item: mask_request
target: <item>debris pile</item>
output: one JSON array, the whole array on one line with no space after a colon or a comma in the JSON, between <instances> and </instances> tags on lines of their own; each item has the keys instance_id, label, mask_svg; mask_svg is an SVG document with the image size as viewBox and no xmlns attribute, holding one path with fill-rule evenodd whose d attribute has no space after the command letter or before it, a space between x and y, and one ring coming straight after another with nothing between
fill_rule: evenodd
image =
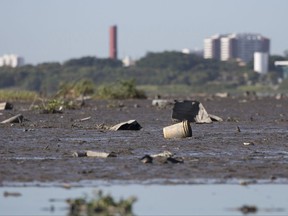
<instances>
[{"instance_id":1,"label":"debris pile","mask_svg":"<svg viewBox=\"0 0 288 216\"><path fill-rule=\"evenodd\" d=\"M185 101L178 101L176 100L174 105L173 108L172 115L172 119L175 121L182 121L186 120L190 122L203 123L212 123L212 121L223 121L220 117L213 115L209 114L201 103L197 101L183 100Z\"/></svg>"}]
</instances>

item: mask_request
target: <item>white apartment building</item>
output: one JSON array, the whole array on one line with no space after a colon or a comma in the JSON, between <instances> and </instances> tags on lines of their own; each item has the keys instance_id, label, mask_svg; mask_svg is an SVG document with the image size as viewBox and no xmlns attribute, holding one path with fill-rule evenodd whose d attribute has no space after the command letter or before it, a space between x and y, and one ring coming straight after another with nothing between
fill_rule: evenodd
<instances>
[{"instance_id":1,"label":"white apartment building","mask_svg":"<svg viewBox=\"0 0 288 216\"><path fill-rule=\"evenodd\" d=\"M15 68L13 67L23 66L24 64L24 60L23 58L18 56L18 55L11 54L9 55L6 54L1 57L0 58L0 67L7 66L11 67Z\"/></svg>"},{"instance_id":2,"label":"white apartment building","mask_svg":"<svg viewBox=\"0 0 288 216\"><path fill-rule=\"evenodd\" d=\"M224 61L231 59L238 59L246 63L247 63L253 60L254 54L256 52L270 53L270 40L267 38L259 34L242 33L240 34L232 34L222 35L217 37L213 36L204 40L204 58L209 59L209 58L216 59ZM219 45L219 47L216 46L217 42Z\"/></svg>"},{"instance_id":3,"label":"white apartment building","mask_svg":"<svg viewBox=\"0 0 288 216\"><path fill-rule=\"evenodd\" d=\"M254 71L259 73L262 74L266 74L268 71L268 53L256 52L254 54Z\"/></svg>"},{"instance_id":4,"label":"white apartment building","mask_svg":"<svg viewBox=\"0 0 288 216\"><path fill-rule=\"evenodd\" d=\"M224 35L214 35L209 38L204 39L204 52L203 54L205 59L215 59L220 60L220 41L223 36L224 38Z\"/></svg>"}]
</instances>

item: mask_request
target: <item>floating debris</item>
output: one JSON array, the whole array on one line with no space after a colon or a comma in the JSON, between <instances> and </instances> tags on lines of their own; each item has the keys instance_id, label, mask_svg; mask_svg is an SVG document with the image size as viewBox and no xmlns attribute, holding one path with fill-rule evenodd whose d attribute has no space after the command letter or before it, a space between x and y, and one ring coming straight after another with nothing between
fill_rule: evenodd
<instances>
[{"instance_id":1,"label":"floating debris","mask_svg":"<svg viewBox=\"0 0 288 216\"><path fill-rule=\"evenodd\" d=\"M3 195L5 196L3 197L9 197L9 196L13 197L17 197L21 196L21 193L17 192L9 192L5 191Z\"/></svg>"},{"instance_id":2,"label":"floating debris","mask_svg":"<svg viewBox=\"0 0 288 216\"><path fill-rule=\"evenodd\" d=\"M243 205L243 206L238 209L240 211L244 214L257 213L258 209L256 206Z\"/></svg>"}]
</instances>

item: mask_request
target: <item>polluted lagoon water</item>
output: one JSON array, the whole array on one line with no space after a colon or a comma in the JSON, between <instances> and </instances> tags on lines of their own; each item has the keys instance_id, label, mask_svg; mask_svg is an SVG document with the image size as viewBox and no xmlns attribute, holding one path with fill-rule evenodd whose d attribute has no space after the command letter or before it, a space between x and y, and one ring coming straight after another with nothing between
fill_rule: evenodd
<instances>
[{"instance_id":1,"label":"polluted lagoon water","mask_svg":"<svg viewBox=\"0 0 288 216\"><path fill-rule=\"evenodd\" d=\"M0 215L13 215L17 216L28 215L32 216L69 215L69 206L66 201L70 199L93 197L93 193L98 190L102 190L104 194L110 194L115 200L126 199L132 196L137 198L136 202L133 204L132 211L134 215L242 215L248 213L259 215L288 215L288 210L287 206L288 198L288 186L281 184L260 184L244 186L233 184L219 184L171 185L158 185L154 184L150 185L130 184L116 184L112 185L101 185L93 187L89 186L68 188L47 186L41 187L5 187L0 189L1 194L17 192L19 196L0 196L1 210Z\"/></svg>"},{"instance_id":2,"label":"polluted lagoon water","mask_svg":"<svg viewBox=\"0 0 288 216\"><path fill-rule=\"evenodd\" d=\"M207 112L221 117L224 121L205 124L191 123L192 137L165 139L163 135L163 128L173 124L172 117L172 105L162 106L153 106L151 100L97 101L87 101L86 105L78 110L65 110L61 113L53 114L41 114L37 111L29 109L30 103L15 103L13 110L1 111L0 122L21 113L25 119L22 123L0 124L1 193L17 191L23 195L19 197L1 197L1 212L3 216L2 203L7 203L12 211L22 208L11 208L13 201L15 206L36 204L39 200L33 195L38 194L46 200L59 197L66 199L70 196L80 196L84 193L91 194L94 187L117 196L135 196L139 199L134 205L136 215L164 214L168 212L186 214L186 208L189 215L198 213L204 215L243 214L239 209L245 205L257 207L257 213L265 214L271 210L276 211L275 215L287 214L287 208L280 203L287 202L288 156L288 118L287 114L288 98L277 99L272 97L231 97L227 98L205 97L196 98L201 101ZM105 127L135 119L141 126L141 130L133 131L110 131ZM114 157L101 158L95 157L75 157L75 152L88 152L113 153ZM151 156L152 160L140 160L145 156L158 155L168 151L173 156L171 160ZM63 184L73 185L69 191L58 186ZM58 204L43 203L43 208ZM24 197L29 204L24 205ZM99 183L86 184L90 181ZM234 199L240 202L231 203ZM265 198L261 198L262 191ZM153 200L154 205L148 203ZM63 215L68 214L64 210Z\"/></svg>"}]
</instances>

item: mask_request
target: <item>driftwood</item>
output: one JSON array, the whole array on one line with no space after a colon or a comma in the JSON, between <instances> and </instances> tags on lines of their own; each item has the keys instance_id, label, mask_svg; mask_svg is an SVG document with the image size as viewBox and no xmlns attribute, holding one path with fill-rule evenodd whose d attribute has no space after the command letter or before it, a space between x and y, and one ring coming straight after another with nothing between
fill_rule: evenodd
<instances>
[{"instance_id":1,"label":"driftwood","mask_svg":"<svg viewBox=\"0 0 288 216\"><path fill-rule=\"evenodd\" d=\"M22 123L24 119L24 118L22 114L18 114L18 115L12 117L1 122L2 123Z\"/></svg>"}]
</instances>

